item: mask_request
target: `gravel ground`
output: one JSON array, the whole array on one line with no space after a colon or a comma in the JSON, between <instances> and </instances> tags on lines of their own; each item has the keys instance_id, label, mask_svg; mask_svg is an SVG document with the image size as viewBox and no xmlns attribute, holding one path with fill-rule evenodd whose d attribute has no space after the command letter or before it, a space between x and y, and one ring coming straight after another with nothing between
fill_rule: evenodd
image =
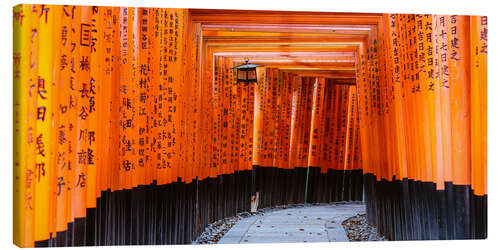
<instances>
[{"instance_id":1,"label":"gravel ground","mask_svg":"<svg viewBox=\"0 0 500 250\"><path fill-rule=\"evenodd\" d=\"M255 213L245 212L236 214L238 215L220 220L208 225L203 233L199 236L197 240L192 243L194 244L216 244L222 237L228 231L239 221L242 219L253 215Z\"/></svg>"},{"instance_id":2,"label":"gravel ground","mask_svg":"<svg viewBox=\"0 0 500 250\"><path fill-rule=\"evenodd\" d=\"M270 212L290 208L297 208L307 206L329 205L336 204L363 204L360 202L358 202L346 202L324 203L316 203L304 205L305 204L300 204L284 205L267 208L258 209L256 213L246 212L242 212L232 217L225 218L208 225L203 232L192 244L216 244L224 235L227 232L239 221L250 216L264 216L264 214Z\"/></svg>"},{"instance_id":3,"label":"gravel ground","mask_svg":"<svg viewBox=\"0 0 500 250\"><path fill-rule=\"evenodd\" d=\"M367 223L366 214L359 214L352 217L342 222L342 225L346 231L349 241L385 241L385 238L377 233L377 229L373 226Z\"/></svg>"}]
</instances>

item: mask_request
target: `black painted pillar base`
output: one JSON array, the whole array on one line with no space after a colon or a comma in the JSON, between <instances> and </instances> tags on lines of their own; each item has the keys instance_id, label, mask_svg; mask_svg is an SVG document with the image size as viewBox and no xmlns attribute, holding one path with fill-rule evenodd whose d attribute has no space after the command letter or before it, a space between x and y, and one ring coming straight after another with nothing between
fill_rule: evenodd
<instances>
[{"instance_id":1,"label":"black painted pillar base","mask_svg":"<svg viewBox=\"0 0 500 250\"><path fill-rule=\"evenodd\" d=\"M375 225L380 233L390 240L433 240L472 239L485 239L487 235L487 197L474 195L470 185L455 185L446 181L444 190L436 190L436 183L410 180L405 179L400 181L394 179L390 181L382 179L378 182L373 174L365 174L363 178L366 197L367 218L369 223Z\"/></svg>"}]
</instances>

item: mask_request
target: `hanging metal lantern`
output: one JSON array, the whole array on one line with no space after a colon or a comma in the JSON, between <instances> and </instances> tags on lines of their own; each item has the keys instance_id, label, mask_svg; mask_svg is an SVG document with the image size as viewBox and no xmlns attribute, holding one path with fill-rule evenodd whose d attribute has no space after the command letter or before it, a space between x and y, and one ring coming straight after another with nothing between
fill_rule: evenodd
<instances>
[{"instance_id":1,"label":"hanging metal lantern","mask_svg":"<svg viewBox=\"0 0 500 250\"><path fill-rule=\"evenodd\" d=\"M264 65L260 65L249 63L249 59L246 59L244 64L243 64L232 68L237 70L237 83L242 82L243 82L247 85L251 82L257 82L257 78L256 67L261 67Z\"/></svg>"}]
</instances>

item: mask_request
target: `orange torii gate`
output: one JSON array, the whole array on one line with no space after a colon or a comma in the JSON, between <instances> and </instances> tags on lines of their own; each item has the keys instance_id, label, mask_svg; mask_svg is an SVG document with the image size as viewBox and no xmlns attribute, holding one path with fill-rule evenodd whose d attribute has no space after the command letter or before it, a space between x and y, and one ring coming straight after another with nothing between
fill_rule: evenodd
<instances>
[{"instance_id":1,"label":"orange torii gate","mask_svg":"<svg viewBox=\"0 0 500 250\"><path fill-rule=\"evenodd\" d=\"M390 240L486 238L487 176L486 80L487 76L487 18L478 16L214 10L43 5L19 5L14 8L14 240L19 247L191 243L210 222L249 210L252 181L260 195L259 206L265 207L283 204L366 199L368 220ZM236 84L233 68L245 58L266 66L257 70L258 82L253 85Z\"/></svg>"}]
</instances>

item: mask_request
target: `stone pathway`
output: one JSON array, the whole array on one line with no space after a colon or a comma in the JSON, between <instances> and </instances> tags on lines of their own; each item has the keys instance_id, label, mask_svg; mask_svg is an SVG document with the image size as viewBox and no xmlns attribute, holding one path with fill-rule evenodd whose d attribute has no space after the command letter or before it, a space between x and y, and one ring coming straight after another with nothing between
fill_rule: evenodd
<instances>
[{"instance_id":1,"label":"stone pathway","mask_svg":"<svg viewBox=\"0 0 500 250\"><path fill-rule=\"evenodd\" d=\"M347 242L348 240L346 232L341 223L348 218L356 215L365 213L365 206L361 204L333 204L331 205L309 206L294 208L290 208L253 216L243 219L235 225L219 240L219 244L271 243L286 243L309 242Z\"/></svg>"}]
</instances>

